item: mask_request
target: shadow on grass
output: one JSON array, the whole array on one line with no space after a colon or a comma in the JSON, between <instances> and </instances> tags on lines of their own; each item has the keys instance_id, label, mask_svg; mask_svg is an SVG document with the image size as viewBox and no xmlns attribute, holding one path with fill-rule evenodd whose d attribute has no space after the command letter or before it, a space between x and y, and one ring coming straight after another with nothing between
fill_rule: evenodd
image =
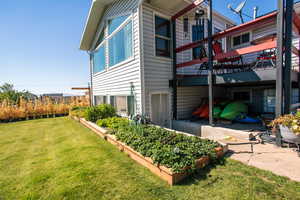
<instances>
[{"instance_id":1,"label":"shadow on grass","mask_svg":"<svg viewBox=\"0 0 300 200\"><path fill-rule=\"evenodd\" d=\"M212 179L203 187L209 186L213 184L223 178L219 177L212 178L212 177L210 174L211 170L212 170L219 166L223 166L226 165L227 159L228 156L226 154L224 157L208 164L208 165L203 168L197 170L188 177L177 184L178 186L183 185L189 185L198 184L196 183L203 180Z\"/></svg>"}]
</instances>

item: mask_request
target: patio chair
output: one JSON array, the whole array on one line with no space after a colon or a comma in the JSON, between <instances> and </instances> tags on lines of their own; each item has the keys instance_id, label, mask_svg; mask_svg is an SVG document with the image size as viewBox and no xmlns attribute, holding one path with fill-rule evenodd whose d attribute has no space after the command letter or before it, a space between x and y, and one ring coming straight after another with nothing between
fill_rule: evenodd
<instances>
[{"instance_id":1,"label":"patio chair","mask_svg":"<svg viewBox=\"0 0 300 200\"><path fill-rule=\"evenodd\" d=\"M268 49L270 50L265 50L260 54L258 55L257 60L253 68L264 68L264 69L271 66L271 67L275 67L276 65L275 66L276 60L276 50L274 49ZM267 65L266 63L267 61Z\"/></svg>"},{"instance_id":2,"label":"patio chair","mask_svg":"<svg viewBox=\"0 0 300 200\"><path fill-rule=\"evenodd\" d=\"M242 56L235 56L233 57L218 59L217 62L224 66L223 69L224 71L225 69L234 71L236 69L241 69L241 67L240 65L236 65L235 63L244 65L243 64L243 61ZM215 41L212 46L214 54L216 55L221 54L225 53L224 52L222 48L222 44L218 41Z\"/></svg>"}]
</instances>

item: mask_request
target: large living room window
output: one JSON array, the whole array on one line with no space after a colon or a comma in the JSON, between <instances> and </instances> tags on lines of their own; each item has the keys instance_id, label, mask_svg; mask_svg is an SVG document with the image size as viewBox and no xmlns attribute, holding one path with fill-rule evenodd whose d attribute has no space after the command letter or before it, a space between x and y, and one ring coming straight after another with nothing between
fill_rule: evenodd
<instances>
[{"instance_id":1,"label":"large living room window","mask_svg":"<svg viewBox=\"0 0 300 200\"><path fill-rule=\"evenodd\" d=\"M127 14L110 19L107 22L107 26L104 26L98 38L96 43L97 47L92 53L93 67L93 72L94 74L105 70L106 67L110 67L115 66L133 57L133 34L132 15Z\"/></svg>"},{"instance_id":2,"label":"large living room window","mask_svg":"<svg viewBox=\"0 0 300 200\"><path fill-rule=\"evenodd\" d=\"M132 16L130 15L124 15L126 16L122 16L109 20L108 23L108 38L109 60L109 67L111 67L116 65L132 57L133 53L133 45Z\"/></svg>"},{"instance_id":3,"label":"large living room window","mask_svg":"<svg viewBox=\"0 0 300 200\"><path fill-rule=\"evenodd\" d=\"M156 56L169 57L171 56L170 52L170 48L171 34L170 20L168 20L158 16L155 16L155 50Z\"/></svg>"}]
</instances>

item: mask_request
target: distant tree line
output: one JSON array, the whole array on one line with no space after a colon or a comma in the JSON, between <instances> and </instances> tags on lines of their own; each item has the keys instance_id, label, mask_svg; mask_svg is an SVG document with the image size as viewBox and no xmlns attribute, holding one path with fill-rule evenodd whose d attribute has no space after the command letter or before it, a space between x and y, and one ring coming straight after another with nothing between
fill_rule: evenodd
<instances>
[{"instance_id":1,"label":"distant tree line","mask_svg":"<svg viewBox=\"0 0 300 200\"><path fill-rule=\"evenodd\" d=\"M33 94L26 90L20 91L19 91L15 89L13 84L5 83L2 85L0 85L0 102L4 101L5 100L9 101L9 102L14 104L18 104L21 98L28 100L37 98L37 96Z\"/></svg>"}]
</instances>

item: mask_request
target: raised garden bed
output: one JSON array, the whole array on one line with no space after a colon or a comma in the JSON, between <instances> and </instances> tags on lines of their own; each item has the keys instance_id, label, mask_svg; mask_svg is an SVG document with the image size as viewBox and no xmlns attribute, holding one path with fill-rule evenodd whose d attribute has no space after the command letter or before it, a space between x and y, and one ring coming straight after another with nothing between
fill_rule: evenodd
<instances>
[{"instance_id":1,"label":"raised garden bed","mask_svg":"<svg viewBox=\"0 0 300 200\"><path fill-rule=\"evenodd\" d=\"M171 171L173 170L164 166L155 164L151 158L145 157L127 145L117 140L115 135L110 135L107 130L101 127L94 123L88 121L82 118L72 117L74 119L78 121L85 126L93 131L101 137L119 148L119 150L127 154L127 155L138 163L147 168L153 173L160 177L162 179L168 182L168 184L173 185L179 182L191 174L191 173L188 169L191 167L187 166L183 172L178 173ZM208 156L203 156L195 161L196 170L202 168L207 165L210 161ZM221 147L216 148L215 150L218 158L222 157L227 150L227 146L220 144ZM191 136L190 134L181 133L179 134L183 134Z\"/></svg>"}]
</instances>

